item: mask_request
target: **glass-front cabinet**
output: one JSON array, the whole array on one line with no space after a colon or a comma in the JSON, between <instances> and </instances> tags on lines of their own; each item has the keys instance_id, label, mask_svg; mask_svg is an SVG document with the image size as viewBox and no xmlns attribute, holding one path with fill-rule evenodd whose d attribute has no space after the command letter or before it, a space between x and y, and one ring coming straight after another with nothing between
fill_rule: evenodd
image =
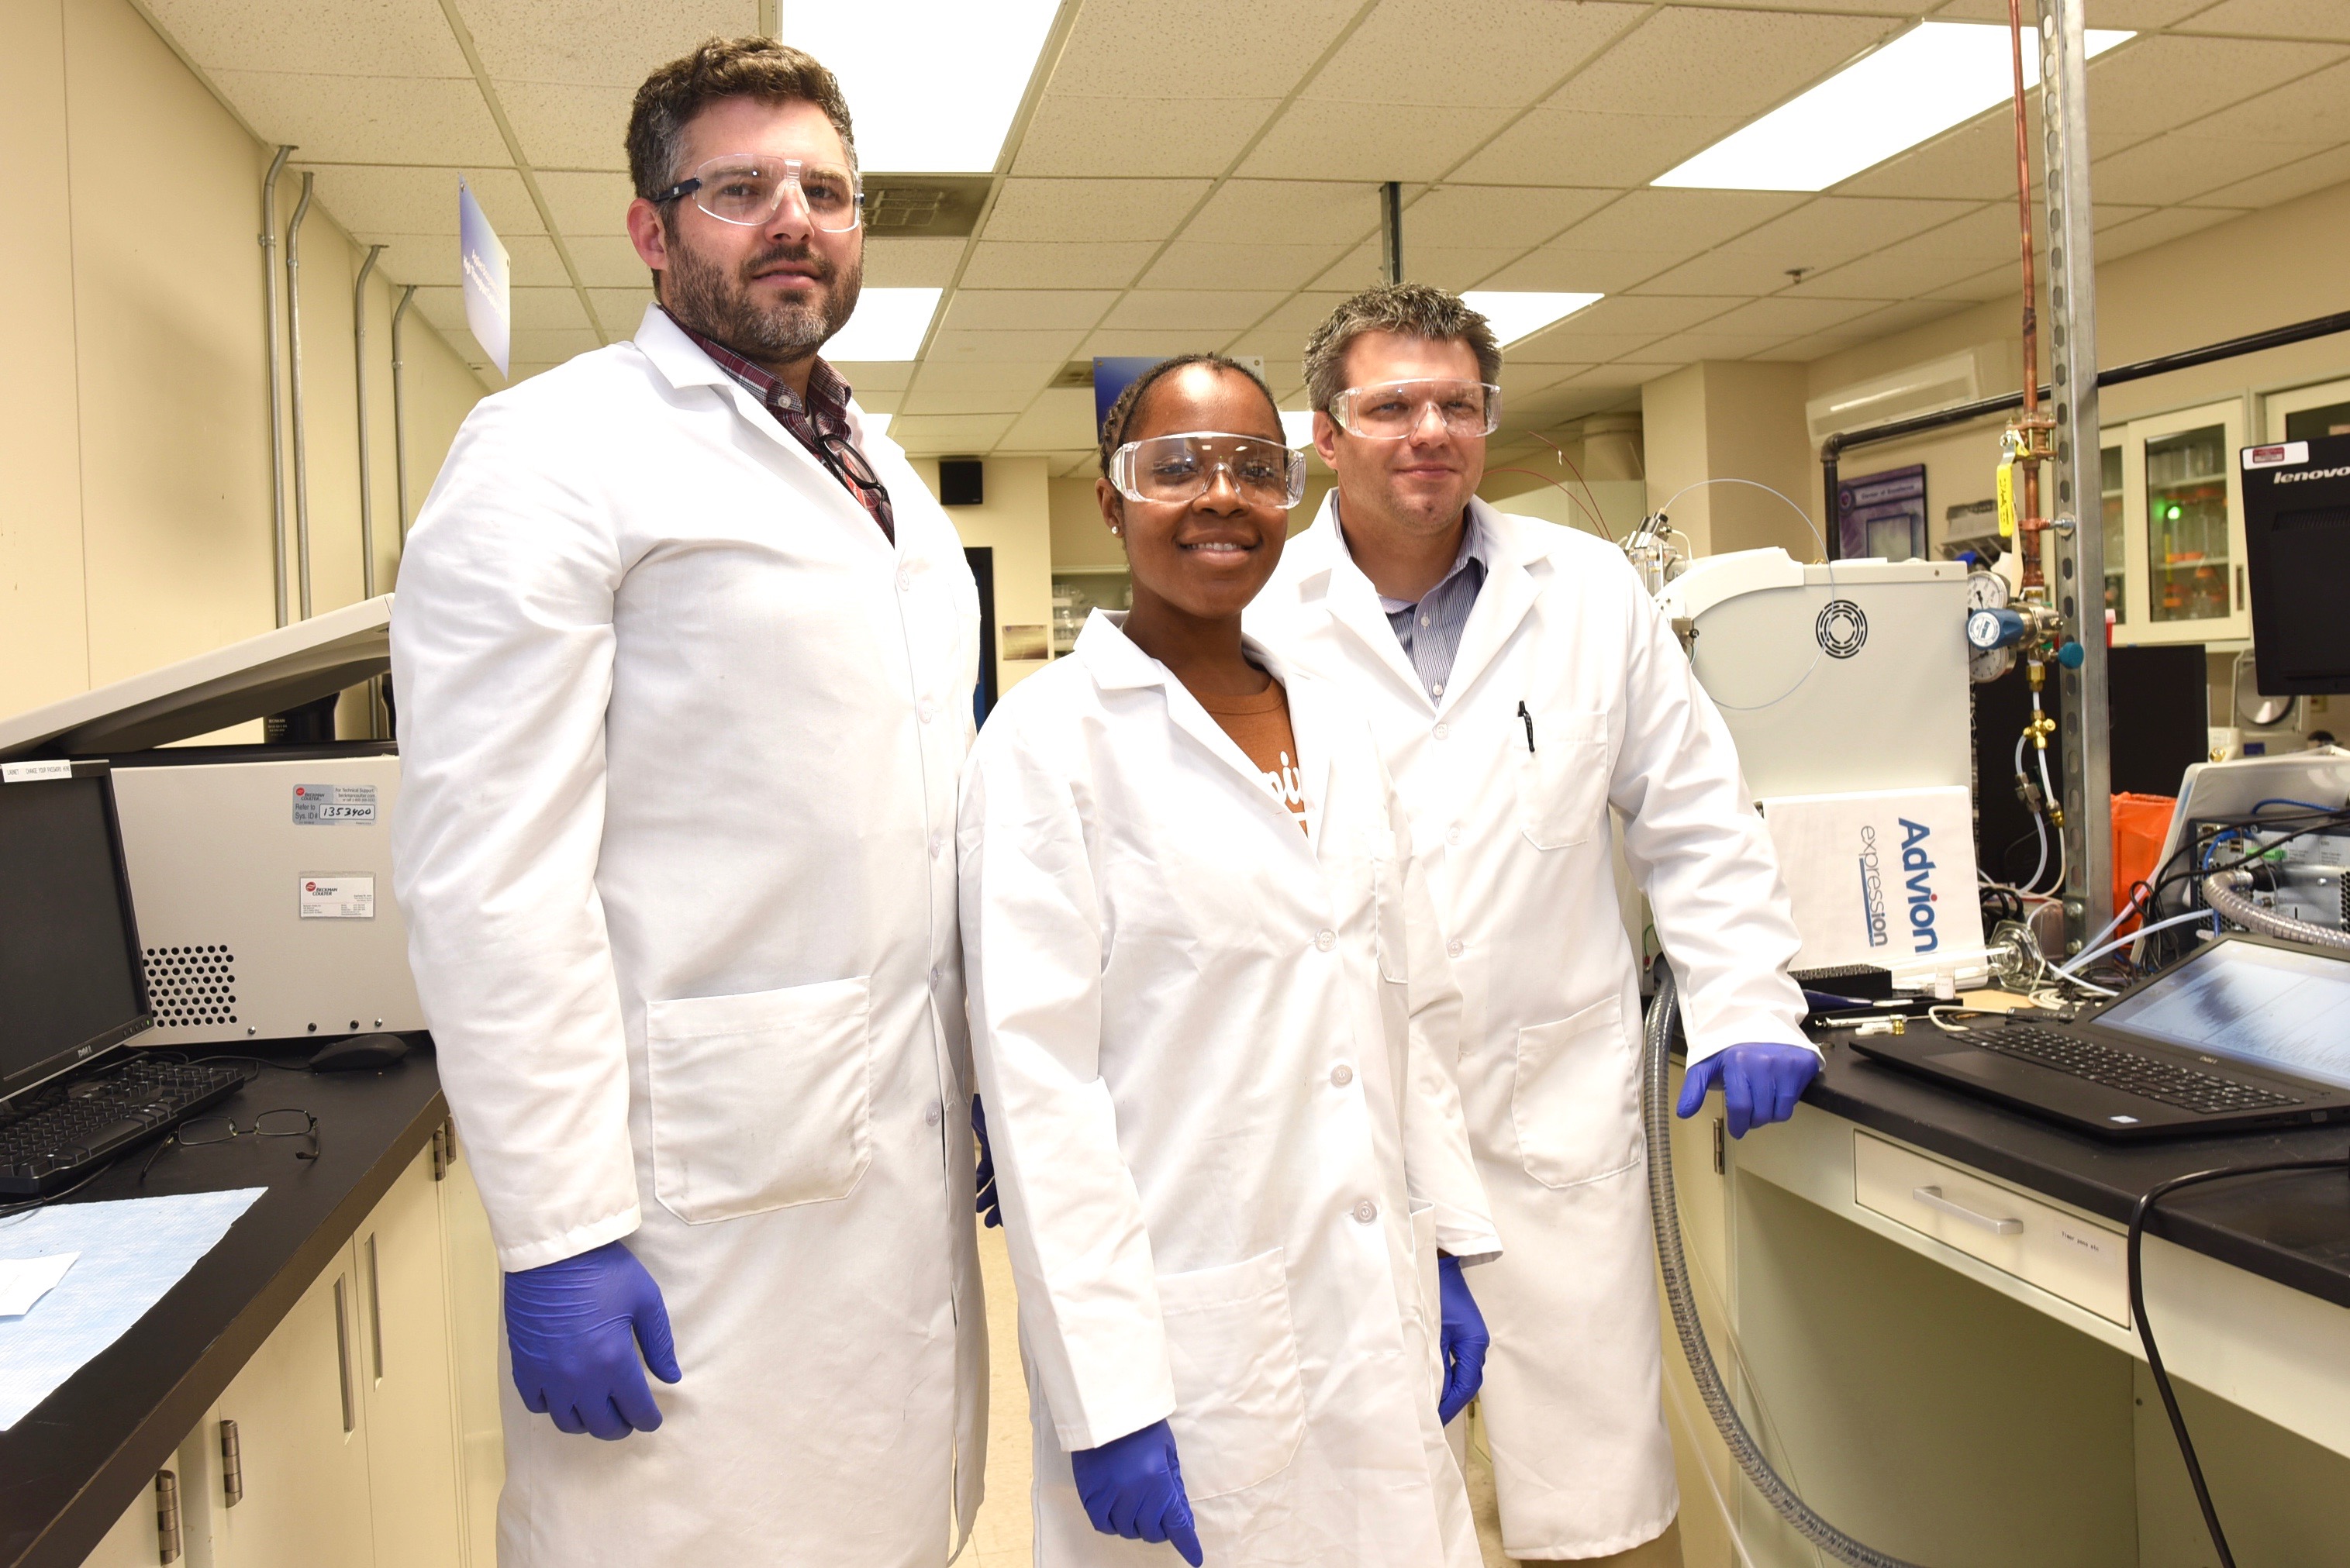
<instances>
[{"instance_id":1,"label":"glass-front cabinet","mask_svg":"<svg viewBox=\"0 0 2350 1568\"><path fill-rule=\"evenodd\" d=\"M2240 640L2250 637L2241 493L2235 458L2245 439L2243 403L2241 399L2131 421L2120 431L2122 587L2114 640L2131 643L2201 643ZM2106 502L2109 542L2114 513L2109 477Z\"/></svg>"},{"instance_id":2,"label":"glass-front cabinet","mask_svg":"<svg viewBox=\"0 0 2350 1568\"><path fill-rule=\"evenodd\" d=\"M2263 438L2272 443L2350 434L2350 379L2337 381L2269 394L2264 400L2268 428Z\"/></svg>"},{"instance_id":3,"label":"glass-front cabinet","mask_svg":"<svg viewBox=\"0 0 2350 1568\"><path fill-rule=\"evenodd\" d=\"M2101 454L2101 488L2105 588L2105 607L2116 629L2127 624L2126 520L2123 452L2118 445L2104 446Z\"/></svg>"}]
</instances>

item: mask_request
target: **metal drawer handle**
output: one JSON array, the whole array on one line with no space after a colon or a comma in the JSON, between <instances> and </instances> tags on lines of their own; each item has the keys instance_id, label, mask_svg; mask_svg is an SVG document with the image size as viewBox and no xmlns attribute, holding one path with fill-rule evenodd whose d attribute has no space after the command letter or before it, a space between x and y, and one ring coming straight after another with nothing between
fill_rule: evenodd
<instances>
[{"instance_id":1,"label":"metal drawer handle","mask_svg":"<svg viewBox=\"0 0 2350 1568\"><path fill-rule=\"evenodd\" d=\"M1947 1199L1939 1186L1919 1186L1913 1189L1911 1195L1914 1200L1929 1208L1999 1235L2021 1234L2024 1228L2023 1220L2015 1217L1998 1218L1976 1211Z\"/></svg>"}]
</instances>

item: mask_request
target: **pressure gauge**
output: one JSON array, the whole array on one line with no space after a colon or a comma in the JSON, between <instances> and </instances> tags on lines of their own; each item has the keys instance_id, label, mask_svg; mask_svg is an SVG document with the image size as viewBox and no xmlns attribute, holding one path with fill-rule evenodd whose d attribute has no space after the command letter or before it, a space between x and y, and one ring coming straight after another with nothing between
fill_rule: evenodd
<instances>
[{"instance_id":1,"label":"pressure gauge","mask_svg":"<svg viewBox=\"0 0 2350 1568\"><path fill-rule=\"evenodd\" d=\"M2011 600L2006 578L1995 571L1977 570L1970 573L1967 581L1967 601L1970 611L2005 607Z\"/></svg>"}]
</instances>

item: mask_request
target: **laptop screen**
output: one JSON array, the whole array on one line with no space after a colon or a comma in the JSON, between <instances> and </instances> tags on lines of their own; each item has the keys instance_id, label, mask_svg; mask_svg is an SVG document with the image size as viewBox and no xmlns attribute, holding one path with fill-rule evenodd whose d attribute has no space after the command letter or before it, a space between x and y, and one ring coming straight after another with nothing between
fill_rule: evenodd
<instances>
[{"instance_id":1,"label":"laptop screen","mask_svg":"<svg viewBox=\"0 0 2350 1568\"><path fill-rule=\"evenodd\" d=\"M2350 1033L2343 1023L2350 1014L2350 961L2315 953L2238 940L2222 940L2115 1004L2095 1020L2105 1028L2251 1064L2281 1069L2316 1082L2350 1089Z\"/></svg>"}]
</instances>

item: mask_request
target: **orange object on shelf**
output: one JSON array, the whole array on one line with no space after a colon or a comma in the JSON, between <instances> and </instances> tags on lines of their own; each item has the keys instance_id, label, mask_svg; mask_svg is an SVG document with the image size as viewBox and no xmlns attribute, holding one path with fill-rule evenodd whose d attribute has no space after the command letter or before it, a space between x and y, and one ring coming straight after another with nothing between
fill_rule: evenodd
<instances>
[{"instance_id":1,"label":"orange object on shelf","mask_svg":"<svg viewBox=\"0 0 2350 1568\"><path fill-rule=\"evenodd\" d=\"M2111 795L2113 864L2113 907L2117 912L2127 905L2133 885L2154 877L2177 805L2175 797L2126 793ZM2135 916L2116 929L2117 936L2136 931L2140 920Z\"/></svg>"}]
</instances>

